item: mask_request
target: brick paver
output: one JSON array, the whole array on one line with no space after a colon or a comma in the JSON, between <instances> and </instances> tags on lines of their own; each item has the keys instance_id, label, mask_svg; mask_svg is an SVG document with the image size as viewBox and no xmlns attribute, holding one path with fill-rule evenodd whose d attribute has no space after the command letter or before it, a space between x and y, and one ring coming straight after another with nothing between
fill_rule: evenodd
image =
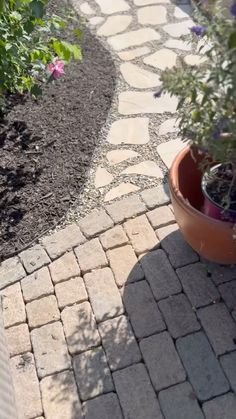
<instances>
[{"instance_id":1,"label":"brick paver","mask_svg":"<svg viewBox=\"0 0 236 419\"><path fill-rule=\"evenodd\" d=\"M55 285L55 291L58 303L59 308L61 309L67 306L68 306L72 305L76 303L80 303L85 301L89 298L88 297L84 283L83 279L79 277L76 277L69 280Z\"/></svg>"},{"instance_id":2,"label":"brick paver","mask_svg":"<svg viewBox=\"0 0 236 419\"><path fill-rule=\"evenodd\" d=\"M218 287L218 289L222 297L222 298L230 311L234 310L236 307L236 280L229 282L223 284Z\"/></svg>"},{"instance_id":3,"label":"brick paver","mask_svg":"<svg viewBox=\"0 0 236 419\"><path fill-rule=\"evenodd\" d=\"M49 263L51 261L50 260L46 252L41 245L37 245L33 247L20 253L19 256L27 272L27 273L31 273L45 265Z\"/></svg>"},{"instance_id":4,"label":"brick paver","mask_svg":"<svg viewBox=\"0 0 236 419\"><path fill-rule=\"evenodd\" d=\"M60 319L60 313L57 304L56 296L52 295L52 296L45 297L41 299L33 301L27 304L26 305L26 310L28 319L29 327L32 328L38 327L52 322Z\"/></svg>"},{"instance_id":5,"label":"brick paver","mask_svg":"<svg viewBox=\"0 0 236 419\"><path fill-rule=\"evenodd\" d=\"M174 214L173 213L168 206L164 206L160 207L148 212L147 214L147 218L148 218L153 228L155 228L155 229L163 227L169 224L171 224L175 222Z\"/></svg>"},{"instance_id":6,"label":"brick paver","mask_svg":"<svg viewBox=\"0 0 236 419\"><path fill-rule=\"evenodd\" d=\"M170 202L168 185L166 183L165 185L161 185L154 188L147 189L141 193L141 196L147 207L147 208L152 209L159 206L167 204Z\"/></svg>"},{"instance_id":7,"label":"brick paver","mask_svg":"<svg viewBox=\"0 0 236 419\"><path fill-rule=\"evenodd\" d=\"M221 357L220 360L221 364L225 374L229 381L232 389L236 394L236 367L235 369L236 361L236 351L233 352L228 354L227 354Z\"/></svg>"},{"instance_id":8,"label":"brick paver","mask_svg":"<svg viewBox=\"0 0 236 419\"><path fill-rule=\"evenodd\" d=\"M101 268L107 266L108 264L105 253L98 238L94 239L93 239L86 243L76 248L75 249L75 253L79 262L79 263L82 273L85 273L89 271L97 268Z\"/></svg>"},{"instance_id":9,"label":"brick paver","mask_svg":"<svg viewBox=\"0 0 236 419\"><path fill-rule=\"evenodd\" d=\"M212 279L216 285L230 281L236 279L236 265L225 266L214 263L210 263L206 261L205 260L207 267L208 271L211 275Z\"/></svg>"},{"instance_id":10,"label":"brick paver","mask_svg":"<svg viewBox=\"0 0 236 419\"><path fill-rule=\"evenodd\" d=\"M120 406L119 401L117 397L114 393L109 393L97 397L84 403L83 407L84 409L85 419L96 419L100 418L105 419L123 419L123 417Z\"/></svg>"},{"instance_id":11,"label":"brick paver","mask_svg":"<svg viewBox=\"0 0 236 419\"><path fill-rule=\"evenodd\" d=\"M72 224L58 231L53 234L42 239L42 243L45 248L51 259L55 259L59 257L64 253L70 250L74 247L80 244L85 242L85 238L76 224Z\"/></svg>"},{"instance_id":12,"label":"brick paver","mask_svg":"<svg viewBox=\"0 0 236 419\"><path fill-rule=\"evenodd\" d=\"M11 357L15 355L18 355L26 352L30 352L31 350L31 344L28 325L24 323L17 326L15 326L11 327L6 330L6 337L9 353Z\"/></svg>"},{"instance_id":13,"label":"brick paver","mask_svg":"<svg viewBox=\"0 0 236 419\"><path fill-rule=\"evenodd\" d=\"M0 279L1 277L0 284L0 290L11 284L15 283L26 275L26 273L18 257L13 257L15 258L8 259L4 261L0 264Z\"/></svg>"},{"instance_id":14,"label":"brick paver","mask_svg":"<svg viewBox=\"0 0 236 419\"><path fill-rule=\"evenodd\" d=\"M230 393L227 394L219 397L218 397L213 400L207 402L203 404L203 410L207 419L220 419L222 418L227 419L233 419L235 418L236 406L236 398L234 394Z\"/></svg>"},{"instance_id":15,"label":"brick paver","mask_svg":"<svg viewBox=\"0 0 236 419\"><path fill-rule=\"evenodd\" d=\"M153 248L157 246L159 242L152 228L145 215L141 215L124 223L124 228L130 240L134 250L138 255L153 249Z\"/></svg>"},{"instance_id":16,"label":"brick paver","mask_svg":"<svg viewBox=\"0 0 236 419\"><path fill-rule=\"evenodd\" d=\"M107 230L113 226L114 224L112 220L109 215L104 211L106 210L94 210L88 215L82 219L79 223L79 225L82 231L86 237L92 237Z\"/></svg>"},{"instance_id":17,"label":"brick paver","mask_svg":"<svg viewBox=\"0 0 236 419\"><path fill-rule=\"evenodd\" d=\"M64 254L64 255L57 259L49 265L49 269L51 274L53 283L56 284L62 281L66 280L70 278L75 277L80 275L80 269L75 256L73 252L69 252Z\"/></svg>"},{"instance_id":18,"label":"brick paver","mask_svg":"<svg viewBox=\"0 0 236 419\"><path fill-rule=\"evenodd\" d=\"M126 235L122 226L118 225L113 228L100 235L100 240L103 247L106 250L126 244L128 241L128 239Z\"/></svg>"},{"instance_id":19,"label":"brick paver","mask_svg":"<svg viewBox=\"0 0 236 419\"><path fill-rule=\"evenodd\" d=\"M4 325L6 328L15 325L26 322L26 316L24 303L21 290L20 284L19 282L4 289L1 293L2 300L3 316Z\"/></svg>"},{"instance_id":20,"label":"brick paver","mask_svg":"<svg viewBox=\"0 0 236 419\"><path fill-rule=\"evenodd\" d=\"M131 282L137 281L143 279L144 275L133 249L130 245L126 245L121 247L110 250L107 251L107 257L109 261L112 270L113 270L116 282L119 287L120 287Z\"/></svg>"},{"instance_id":21,"label":"brick paver","mask_svg":"<svg viewBox=\"0 0 236 419\"><path fill-rule=\"evenodd\" d=\"M112 204L106 205L106 209L109 214L115 223L119 223L125 221L125 220L143 213L144 211L145 213L146 208L144 204L140 199L139 197L135 195L136 196L132 196L125 198L124 198Z\"/></svg>"},{"instance_id":22,"label":"brick paver","mask_svg":"<svg viewBox=\"0 0 236 419\"><path fill-rule=\"evenodd\" d=\"M48 295L53 294L54 291L48 267L44 267L42 268L21 280L21 286L23 295L25 302L29 302L38 298L40 298Z\"/></svg>"}]
</instances>

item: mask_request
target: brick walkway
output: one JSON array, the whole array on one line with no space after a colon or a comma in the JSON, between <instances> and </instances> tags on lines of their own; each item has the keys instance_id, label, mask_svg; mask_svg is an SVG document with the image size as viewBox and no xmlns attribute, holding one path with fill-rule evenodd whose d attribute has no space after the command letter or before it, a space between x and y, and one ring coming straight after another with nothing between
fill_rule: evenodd
<instances>
[{"instance_id":1,"label":"brick walkway","mask_svg":"<svg viewBox=\"0 0 236 419\"><path fill-rule=\"evenodd\" d=\"M163 187L157 187L107 205L104 209L96 210L80 221L78 225L71 225L43 239L40 244L3 263L0 269L4 320L11 359L11 365L20 419L191 419L235 419L236 401L236 267L224 267L201 263L198 256L183 240L176 225L167 194Z\"/></svg>"}]
</instances>

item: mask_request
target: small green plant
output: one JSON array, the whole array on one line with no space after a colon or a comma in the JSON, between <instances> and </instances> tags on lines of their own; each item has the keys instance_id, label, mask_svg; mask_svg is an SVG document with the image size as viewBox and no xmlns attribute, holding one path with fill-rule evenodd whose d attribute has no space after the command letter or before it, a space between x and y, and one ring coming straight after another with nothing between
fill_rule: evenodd
<instances>
[{"instance_id":1,"label":"small green plant","mask_svg":"<svg viewBox=\"0 0 236 419\"><path fill-rule=\"evenodd\" d=\"M81 37L81 32L77 26L78 22L73 13L68 11L65 19L53 14L47 14L47 6L48 0L0 0L0 111L4 112L5 96L6 93L23 93L27 92L35 97L42 94L42 84L53 81L64 74L64 64L68 63L71 59L81 59L81 50L79 45L70 43L64 40L61 35L64 30L68 27L72 30L76 36Z\"/></svg>"}]
</instances>

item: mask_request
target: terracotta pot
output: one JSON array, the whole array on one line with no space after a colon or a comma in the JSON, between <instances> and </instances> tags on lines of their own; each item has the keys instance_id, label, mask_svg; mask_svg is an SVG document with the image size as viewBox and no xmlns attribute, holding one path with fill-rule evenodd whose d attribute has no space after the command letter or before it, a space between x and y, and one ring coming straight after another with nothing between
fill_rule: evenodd
<instances>
[{"instance_id":1,"label":"terracotta pot","mask_svg":"<svg viewBox=\"0 0 236 419\"><path fill-rule=\"evenodd\" d=\"M201 188L202 173L199 169L199 164L202 160L203 156L195 150L191 152L188 146L176 156L169 173L169 183L171 198L177 222L183 235L192 248L205 258L211 261L223 264L232 264L236 263L236 240L233 239L233 224L228 222L217 220L206 215L201 212L204 202L204 197Z\"/></svg>"}]
</instances>

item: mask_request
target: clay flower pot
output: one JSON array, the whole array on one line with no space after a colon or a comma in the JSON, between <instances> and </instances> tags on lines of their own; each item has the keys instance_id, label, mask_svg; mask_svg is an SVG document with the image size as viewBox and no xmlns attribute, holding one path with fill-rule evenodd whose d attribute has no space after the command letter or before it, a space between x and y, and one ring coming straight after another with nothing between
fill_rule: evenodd
<instances>
[{"instance_id":1,"label":"clay flower pot","mask_svg":"<svg viewBox=\"0 0 236 419\"><path fill-rule=\"evenodd\" d=\"M177 223L186 241L190 244L192 248L205 258L211 261L223 264L232 264L236 263L236 241L233 237L233 223L218 220L205 215L201 210L204 204L204 198L201 187L202 173L199 169L199 164L202 160L204 156L195 150L191 151L188 145L178 154L172 164L169 174L169 183L171 198Z\"/></svg>"}]
</instances>

